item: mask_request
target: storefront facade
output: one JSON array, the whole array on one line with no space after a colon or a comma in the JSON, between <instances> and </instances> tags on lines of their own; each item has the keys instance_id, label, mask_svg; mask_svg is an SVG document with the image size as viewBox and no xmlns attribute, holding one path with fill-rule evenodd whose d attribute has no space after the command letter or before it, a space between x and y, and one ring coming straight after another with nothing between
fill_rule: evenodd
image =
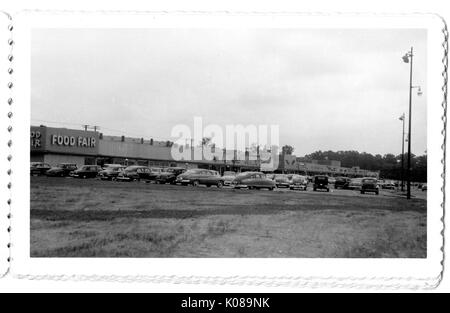
<instances>
[{"instance_id":1,"label":"storefront facade","mask_svg":"<svg viewBox=\"0 0 450 313\"><path fill-rule=\"evenodd\" d=\"M32 126L30 130L30 140L31 162L43 162L54 166L61 163L72 163L78 166L98 164L102 166L106 164L139 165L161 167L170 167L179 166L187 168L202 168L216 170L220 172L229 171L241 172L246 171L259 171L261 167L260 161L251 159L246 153L242 160L238 160L237 151L224 151L221 160L175 160L172 156L172 146L170 142L162 142L137 138L130 138L122 136L104 136L98 132L39 126ZM367 176L378 177L379 173L363 170L356 167L352 168L346 168L333 163L329 165L314 163L301 162L295 155L283 155L279 155L279 166L276 172L283 173L298 173L310 175L323 174L334 176L341 176L360 177ZM190 149L189 155L202 155L202 148L185 146L178 149Z\"/></svg>"}]
</instances>

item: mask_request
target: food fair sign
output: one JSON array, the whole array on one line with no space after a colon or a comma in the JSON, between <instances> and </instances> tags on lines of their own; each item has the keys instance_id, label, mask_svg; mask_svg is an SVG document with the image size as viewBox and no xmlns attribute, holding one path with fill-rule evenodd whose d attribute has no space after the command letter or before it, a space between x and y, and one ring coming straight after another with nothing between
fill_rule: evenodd
<instances>
[{"instance_id":1,"label":"food fair sign","mask_svg":"<svg viewBox=\"0 0 450 313\"><path fill-rule=\"evenodd\" d=\"M97 132L67 129L63 128L54 128L39 126L41 127L31 127L30 137L31 141L31 151L42 151L58 153L66 153L84 155L94 155L98 154L98 149L99 137Z\"/></svg>"},{"instance_id":2,"label":"food fair sign","mask_svg":"<svg viewBox=\"0 0 450 313\"><path fill-rule=\"evenodd\" d=\"M60 135L51 135L51 144L53 145L66 146L70 146L75 147L73 146L84 147L95 147L96 145L96 138L94 137L84 137L80 136L76 137L74 136Z\"/></svg>"}]
</instances>

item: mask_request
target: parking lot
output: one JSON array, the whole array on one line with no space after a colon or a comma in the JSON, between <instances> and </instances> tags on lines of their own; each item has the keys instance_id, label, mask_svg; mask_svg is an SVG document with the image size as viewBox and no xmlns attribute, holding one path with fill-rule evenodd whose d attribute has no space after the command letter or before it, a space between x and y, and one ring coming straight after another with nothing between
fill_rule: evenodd
<instances>
[{"instance_id":1,"label":"parking lot","mask_svg":"<svg viewBox=\"0 0 450 313\"><path fill-rule=\"evenodd\" d=\"M386 258L395 257L426 258L426 192L414 190L414 199L408 201L397 192L381 190L380 195L369 194L361 195L358 191L333 189L329 192L299 191L278 188L274 191L258 190L236 190L227 188L163 185L140 182L121 182L40 176L31 178L31 257L253 257L360 258L373 257Z\"/></svg>"}]
</instances>

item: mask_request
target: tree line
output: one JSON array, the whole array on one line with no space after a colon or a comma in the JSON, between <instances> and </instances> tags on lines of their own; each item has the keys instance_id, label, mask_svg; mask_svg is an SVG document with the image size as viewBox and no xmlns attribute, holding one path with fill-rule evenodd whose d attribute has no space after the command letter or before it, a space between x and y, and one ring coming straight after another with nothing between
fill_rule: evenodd
<instances>
[{"instance_id":1,"label":"tree line","mask_svg":"<svg viewBox=\"0 0 450 313\"><path fill-rule=\"evenodd\" d=\"M380 171L380 178L400 180L402 179L402 172L401 167L402 159L402 155L387 154L383 155L378 154L374 155L364 152L361 153L357 151L317 151L305 156L305 161L320 160L333 160L340 161L342 167L349 167L358 166L362 169L376 171ZM421 182L427 182L427 155L417 156L411 153L411 177L412 181ZM407 159L408 155L405 153L404 158L405 180L406 178Z\"/></svg>"}]
</instances>

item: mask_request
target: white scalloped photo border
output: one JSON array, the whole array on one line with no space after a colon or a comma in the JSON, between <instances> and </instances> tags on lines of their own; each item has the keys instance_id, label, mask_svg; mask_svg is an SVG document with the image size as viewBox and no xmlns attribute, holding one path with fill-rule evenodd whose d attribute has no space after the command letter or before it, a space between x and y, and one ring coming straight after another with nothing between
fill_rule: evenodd
<instances>
[{"instance_id":1,"label":"white scalloped photo border","mask_svg":"<svg viewBox=\"0 0 450 313\"><path fill-rule=\"evenodd\" d=\"M438 286L442 278L444 269L443 264L444 259L445 163L448 49L448 30L445 21L439 16L432 14L375 14L276 12L231 12L171 11L150 12L140 11L97 11L93 12L81 11L24 11L13 18L15 30L14 43L11 38L10 48L15 47L16 71L14 85L6 85L14 94L8 99L14 99L14 132L8 127L9 145L14 157L12 178L14 184L11 189L11 180L7 186L13 201L8 203L7 212L12 209L13 215L8 214L9 223L13 224L6 227L14 245L8 247L11 260L11 272L14 277L21 279L39 280L104 281L215 285L314 288L343 287L347 288L402 289L430 289ZM205 266L221 266L224 262L228 266L234 262L250 269L253 263L264 262L272 264L272 260L250 259L237 260L221 259L170 259L119 260L91 259L30 259L29 254L29 210L29 195L24 195L29 177L27 166L19 167L29 161L29 91L29 80L27 74L30 68L27 48L27 32L33 27L66 27L72 23L73 27L84 27L94 24L100 27L117 27L118 20L129 17L126 22L128 27L152 27L143 22L142 16L151 22L165 20L160 17L170 17L172 25L182 26L184 22L193 16L197 18L194 24L198 27L202 25L198 20L206 19L208 23L217 23L218 19L229 18L239 18L263 20L268 18L272 20L283 17L283 23L293 18L310 20L339 19L347 27L354 24L367 25L367 20L382 19L429 19L434 23L439 23L439 47L433 47L439 54L441 77L433 82L439 81L439 94L434 95L433 103L439 102L440 108L433 108L438 110L441 123L433 119L434 127L438 127L440 138L433 137L437 133L428 134L428 140L437 141L440 153L432 158L438 163L433 165L433 179L438 187L435 194L441 195L437 201L441 213L430 212L439 219L431 222L440 229L428 228L429 234L434 234L428 246L432 245L432 262L418 261L416 267L407 266L410 260L388 260L386 264L394 264L399 273L383 275L378 272L361 268L361 263L365 264L366 260L340 259L297 259L285 261L275 260L288 266L292 266L300 262L306 266L315 267L314 263L318 263L317 268L301 275L283 273L279 275L269 271L256 275L248 275L241 273L237 275L215 274L215 270ZM190 270L176 268L181 262L188 265L198 264L198 269L189 274ZM345 271L335 272L345 266L349 268L355 267L351 276ZM331 275L323 265L328 263L335 267ZM377 267L385 260L367 260ZM161 270L149 270L149 265L160 266ZM163 270L162 266L173 267L173 271ZM426 275L419 273L433 267ZM401 262L406 266L402 272ZM429 109L432 101L428 101Z\"/></svg>"}]
</instances>

